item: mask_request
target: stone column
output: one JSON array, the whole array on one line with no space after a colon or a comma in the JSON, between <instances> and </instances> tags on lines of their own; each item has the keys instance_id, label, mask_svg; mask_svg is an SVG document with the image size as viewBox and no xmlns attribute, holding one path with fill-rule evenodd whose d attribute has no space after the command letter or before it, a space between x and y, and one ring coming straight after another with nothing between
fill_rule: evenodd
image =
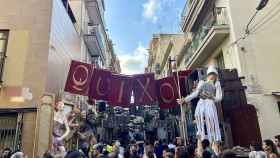
<instances>
[{"instance_id":1,"label":"stone column","mask_svg":"<svg viewBox=\"0 0 280 158\"><path fill-rule=\"evenodd\" d=\"M53 118L55 99L55 95L51 94L44 94L42 97L38 106L37 120L36 133L36 149L37 153L35 154L37 158L38 157L43 157L43 155L45 152L50 150L52 145L52 138L53 122Z\"/></svg>"}]
</instances>

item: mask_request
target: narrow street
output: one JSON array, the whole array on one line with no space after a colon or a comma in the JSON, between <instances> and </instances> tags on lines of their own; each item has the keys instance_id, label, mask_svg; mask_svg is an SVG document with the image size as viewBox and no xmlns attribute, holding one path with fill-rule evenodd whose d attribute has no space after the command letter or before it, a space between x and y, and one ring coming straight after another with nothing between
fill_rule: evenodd
<instances>
[{"instance_id":1,"label":"narrow street","mask_svg":"<svg viewBox=\"0 0 280 158\"><path fill-rule=\"evenodd\" d=\"M280 30L280 1L274 0L118 0L0 0L0 158L238 158L280 158L280 61Z\"/></svg>"}]
</instances>

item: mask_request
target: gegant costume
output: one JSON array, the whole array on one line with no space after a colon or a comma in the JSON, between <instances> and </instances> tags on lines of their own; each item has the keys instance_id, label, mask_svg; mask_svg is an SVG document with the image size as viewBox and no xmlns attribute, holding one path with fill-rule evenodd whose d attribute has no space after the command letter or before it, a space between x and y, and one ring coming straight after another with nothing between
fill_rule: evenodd
<instances>
[{"instance_id":1,"label":"gegant costume","mask_svg":"<svg viewBox=\"0 0 280 158\"><path fill-rule=\"evenodd\" d=\"M216 78L216 82L206 79L206 81L202 80L198 83L197 87L194 92L193 92L188 96L185 99L186 102L190 102L194 98L198 97L200 98L197 104L197 106L195 110L195 117L197 128L197 134L203 141L203 139L207 139L211 142L217 141L221 141L221 132L220 132L218 116L216 107L215 103L220 102L222 99L222 91L220 83ZM213 66L209 67L207 71L207 75L211 74L212 73L216 74L218 77L218 72ZM206 123L206 129L207 133L206 135L205 129L205 125Z\"/></svg>"}]
</instances>

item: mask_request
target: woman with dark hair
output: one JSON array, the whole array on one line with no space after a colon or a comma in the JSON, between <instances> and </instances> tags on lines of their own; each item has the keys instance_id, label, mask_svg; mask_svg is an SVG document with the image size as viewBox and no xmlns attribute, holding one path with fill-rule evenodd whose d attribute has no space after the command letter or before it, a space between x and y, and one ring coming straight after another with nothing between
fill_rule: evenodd
<instances>
[{"instance_id":1,"label":"woman with dark hair","mask_svg":"<svg viewBox=\"0 0 280 158\"><path fill-rule=\"evenodd\" d=\"M278 153L279 156L280 154L280 135L278 135L274 137L275 139L274 138L275 143Z\"/></svg>"},{"instance_id":2,"label":"woman with dark hair","mask_svg":"<svg viewBox=\"0 0 280 158\"><path fill-rule=\"evenodd\" d=\"M268 139L267 139L263 141L263 148L267 156L267 158L277 158L279 157L277 151L276 147L272 140Z\"/></svg>"}]
</instances>

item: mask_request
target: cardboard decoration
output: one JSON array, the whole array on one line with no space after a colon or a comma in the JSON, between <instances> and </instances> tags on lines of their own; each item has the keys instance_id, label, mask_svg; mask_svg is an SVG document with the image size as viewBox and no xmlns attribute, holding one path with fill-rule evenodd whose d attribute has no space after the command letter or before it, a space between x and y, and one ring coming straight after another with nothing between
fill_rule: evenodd
<instances>
[{"instance_id":1,"label":"cardboard decoration","mask_svg":"<svg viewBox=\"0 0 280 158\"><path fill-rule=\"evenodd\" d=\"M134 104L137 105L151 105L156 103L157 99L155 85L155 80L153 72L148 74L145 74L133 75L133 86L134 100Z\"/></svg>"},{"instance_id":2,"label":"cardboard decoration","mask_svg":"<svg viewBox=\"0 0 280 158\"><path fill-rule=\"evenodd\" d=\"M109 100L108 104L112 106L116 106L127 107L130 105L132 93L132 76L118 75L113 74L111 78L111 88L109 96Z\"/></svg>"},{"instance_id":3,"label":"cardboard decoration","mask_svg":"<svg viewBox=\"0 0 280 158\"><path fill-rule=\"evenodd\" d=\"M90 85L89 96L90 100L96 99L97 100L108 100L109 98L108 99L111 89L111 82L112 74L110 71L101 69L94 69L92 77L92 80Z\"/></svg>"},{"instance_id":4,"label":"cardboard decoration","mask_svg":"<svg viewBox=\"0 0 280 158\"><path fill-rule=\"evenodd\" d=\"M176 74L171 77L164 78L159 80L155 81L153 73L141 74L130 76L121 75L113 74L110 71L101 69L94 69L93 65L84 63L77 61L72 61L68 75L67 81L65 87L65 91L75 94L81 95L88 96L91 104L93 104L95 100L101 100L108 101L108 104L114 106L121 106L125 107L132 106L131 99L132 91L134 95L134 101L133 105L152 105L158 102L161 108L172 108L177 106L176 99L179 98L177 80ZM184 96L187 95L185 85L186 77L192 72L188 70L179 72L181 94Z\"/></svg>"},{"instance_id":5,"label":"cardboard decoration","mask_svg":"<svg viewBox=\"0 0 280 158\"><path fill-rule=\"evenodd\" d=\"M158 98L158 102L161 109L173 108L177 106L178 106L176 99L180 98L179 97L178 90L177 86L176 79L173 75L172 77L169 77L161 79L156 81L156 85Z\"/></svg>"},{"instance_id":6,"label":"cardboard decoration","mask_svg":"<svg viewBox=\"0 0 280 158\"><path fill-rule=\"evenodd\" d=\"M70 93L82 95L86 96L88 95L89 85L91 81L91 78L93 70L93 65L84 63L77 61L72 61L70 66L70 70L69 71L68 76L65 87L65 91Z\"/></svg>"}]
</instances>

